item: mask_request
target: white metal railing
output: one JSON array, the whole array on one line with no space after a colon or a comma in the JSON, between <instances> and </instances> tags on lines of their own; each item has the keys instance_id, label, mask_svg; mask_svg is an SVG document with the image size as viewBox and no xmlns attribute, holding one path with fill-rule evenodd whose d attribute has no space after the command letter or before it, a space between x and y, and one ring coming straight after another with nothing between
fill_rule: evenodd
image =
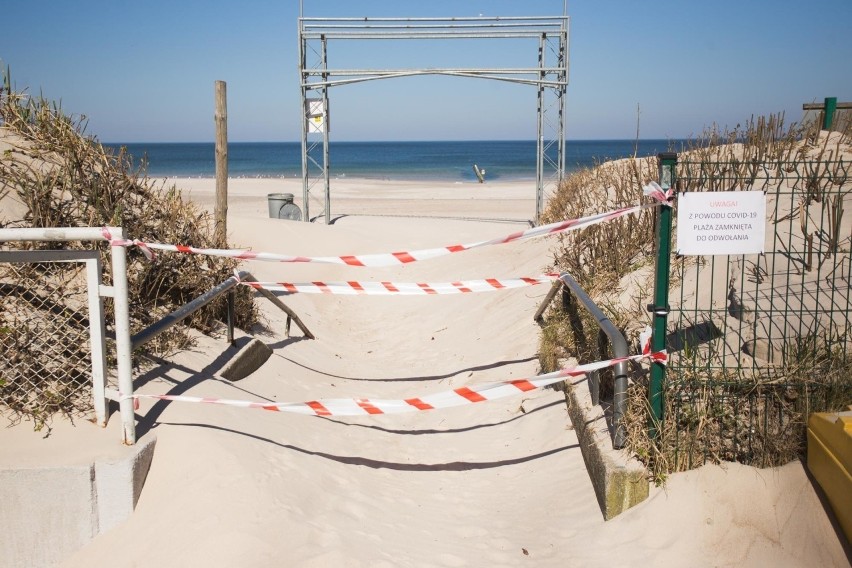
<instances>
[{"instance_id":1,"label":"white metal railing","mask_svg":"<svg viewBox=\"0 0 852 568\"><path fill-rule=\"evenodd\" d=\"M126 248L114 245L111 250L113 284L109 286L102 284L100 259L98 251L0 251L0 262L30 263L59 262L81 262L86 263L92 371L92 395L97 424L105 428L107 422L107 400L118 401L121 420L122 442L129 445L135 444L136 439L133 400L126 397L133 393L127 274ZM0 228L0 242L30 242L107 241L103 228ZM117 391L106 386L107 375L103 310L102 306L103 298L112 298L114 305L114 315ZM113 239L124 239L123 228L107 227L109 233Z\"/></svg>"}]
</instances>

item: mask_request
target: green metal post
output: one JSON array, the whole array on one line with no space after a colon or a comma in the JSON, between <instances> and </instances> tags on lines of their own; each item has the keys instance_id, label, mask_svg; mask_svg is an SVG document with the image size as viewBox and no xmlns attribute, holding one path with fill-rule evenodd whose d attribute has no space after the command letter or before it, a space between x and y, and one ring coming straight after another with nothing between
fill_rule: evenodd
<instances>
[{"instance_id":1,"label":"green metal post","mask_svg":"<svg viewBox=\"0 0 852 568\"><path fill-rule=\"evenodd\" d=\"M831 97L829 98L825 98L824 103L824 117L822 129L825 130L830 130L832 126L833 120L837 105L837 97Z\"/></svg>"},{"instance_id":2,"label":"green metal post","mask_svg":"<svg viewBox=\"0 0 852 568\"><path fill-rule=\"evenodd\" d=\"M672 215L672 207L663 207L658 208L655 277L654 304L648 307L652 312L653 331L651 346L653 352L664 350L666 346L667 323L670 270ZM656 439L664 414L663 386L665 377L665 365L659 362L653 362L651 366L651 378L649 390L649 401L651 412L649 432L652 439ZM675 167L677 163L677 153L659 153L658 157L659 165L659 184L666 191L675 185Z\"/></svg>"}]
</instances>

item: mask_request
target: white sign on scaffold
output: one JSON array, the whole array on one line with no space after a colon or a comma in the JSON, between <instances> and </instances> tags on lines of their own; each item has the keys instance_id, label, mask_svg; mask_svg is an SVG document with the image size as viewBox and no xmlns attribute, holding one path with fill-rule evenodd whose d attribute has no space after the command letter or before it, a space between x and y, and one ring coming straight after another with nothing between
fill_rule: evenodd
<instances>
[{"instance_id":1,"label":"white sign on scaffold","mask_svg":"<svg viewBox=\"0 0 852 568\"><path fill-rule=\"evenodd\" d=\"M766 200L763 191L729 191L727 192L688 192L678 195L677 234L677 251L679 255L731 255L764 253L765 238Z\"/></svg>"},{"instance_id":2,"label":"white sign on scaffold","mask_svg":"<svg viewBox=\"0 0 852 568\"><path fill-rule=\"evenodd\" d=\"M307 111L308 133L324 133L326 128L325 111L322 99L307 99Z\"/></svg>"}]
</instances>

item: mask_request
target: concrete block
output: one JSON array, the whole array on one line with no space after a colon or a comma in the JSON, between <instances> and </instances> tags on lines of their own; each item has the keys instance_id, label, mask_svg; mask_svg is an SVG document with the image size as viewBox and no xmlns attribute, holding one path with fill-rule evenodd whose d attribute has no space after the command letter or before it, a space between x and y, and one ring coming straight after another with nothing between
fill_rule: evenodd
<instances>
[{"instance_id":1,"label":"concrete block","mask_svg":"<svg viewBox=\"0 0 852 568\"><path fill-rule=\"evenodd\" d=\"M95 498L93 494L94 466L82 466L23 469L0 469L0 552L0 566L13 568L52 566L90 541L97 533L97 522Z\"/></svg>"},{"instance_id":2,"label":"concrete block","mask_svg":"<svg viewBox=\"0 0 852 568\"><path fill-rule=\"evenodd\" d=\"M254 338L241 349L221 370L218 374L225 379L232 381L238 381L248 376L257 370L268 360L273 351L264 343L258 339Z\"/></svg>"},{"instance_id":3,"label":"concrete block","mask_svg":"<svg viewBox=\"0 0 852 568\"><path fill-rule=\"evenodd\" d=\"M133 454L121 460L97 461L94 466L95 472L95 493L97 501L98 534L108 531L130 517L140 496L153 456L156 440L155 436L146 436L135 444Z\"/></svg>"},{"instance_id":4,"label":"concrete block","mask_svg":"<svg viewBox=\"0 0 852 568\"><path fill-rule=\"evenodd\" d=\"M59 563L70 554L83 547L96 536L114 527L129 518L139 497L153 457L156 438L149 433L133 446L120 448L120 452L110 452L111 458L92 459L90 463L61 465L18 467L7 465L0 467L0 568L50 567Z\"/></svg>"},{"instance_id":5,"label":"concrete block","mask_svg":"<svg viewBox=\"0 0 852 568\"><path fill-rule=\"evenodd\" d=\"M584 380L574 385L569 385L566 392L569 414L580 444L582 454L600 506L605 520L612 518L646 499L649 494L649 483L645 467L637 460L629 456L626 451L614 449L604 410L601 406L592 405L588 382Z\"/></svg>"}]
</instances>

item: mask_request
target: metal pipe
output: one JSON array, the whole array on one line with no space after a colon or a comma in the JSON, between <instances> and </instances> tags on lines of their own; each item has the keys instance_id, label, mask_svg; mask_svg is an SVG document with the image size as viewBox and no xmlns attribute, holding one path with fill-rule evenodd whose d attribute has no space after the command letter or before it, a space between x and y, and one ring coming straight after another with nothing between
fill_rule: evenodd
<instances>
[{"instance_id":1,"label":"metal pipe","mask_svg":"<svg viewBox=\"0 0 852 568\"><path fill-rule=\"evenodd\" d=\"M0 242L7 241L77 241L92 240L103 241L107 239L102 228L84 227L56 227L52 228L0 228ZM113 227L105 227L114 238L121 239L121 228Z\"/></svg>"},{"instance_id":2,"label":"metal pipe","mask_svg":"<svg viewBox=\"0 0 852 568\"><path fill-rule=\"evenodd\" d=\"M117 373L119 391L124 395L133 395L132 358L132 344L130 333L126 250L125 246L113 246L111 249L116 345ZM118 401L122 425L122 439L125 444L132 445L136 443L134 400L128 398L123 398ZM116 228L111 230L112 236L117 239L124 239L123 229Z\"/></svg>"},{"instance_id":3,"label":"metal pipe","mask_svg":"<svg viewBox=\"0 0 852 568\"><path fill-rule=\"evenodd\" d=\"M329 106L328 87L322 87L323 121L323 172L324 194L325 222L326 226L330 224L331 207L329 160L329 145L330 117ZM321 39L321 50L322 68L324 72L327 68L327 41L324 34ZM323 72L322 80L327 82L328 76Z\"/></svg>"},{"instance_id":4,"label":"metal pipe","mask_svg":"<svg viewBox=\"0 0 852 568\"><path fill-rule=\"evenodd\" d=\"M545 298L534 315L534 321L541 322L544 312L551 303L557 293L562 287L562 283L558 280L553 282L553 283Z\"/></svg>"},{"instance_id":5,"label":"metal pipe","mask_svg":"<svg viewBox=\"0 0 852 568\"><path fill-rule=\"evenodd\" d=\"M671 260L672 207L659 207L657 213L655 243L655 269L654 302L651 306L653 331L651 348L654 353L666 349L667 319L669 308L669 296ZM651 365L649 392L650 419L649 434L652 440L657 438L664 416L664 390L666 367L662 362L654 361ZM665 190L674 187L678 153L666 152L658 154L659 174L660 186Z\"/></svg>"},{"instance_id":6,"label":"metal pipe","mask_svg":"<svg viewBox=\"0 0 852 568\"><path fill-rule=\"evenodd\" d=\"M106 357L105 326L103 303L103 299L100 294L102 269L100 255L97 251L91 251L92 258L86 261L88 292L89 321L92 367L93 387L93 400L96 422L101 427L107 427L107 401L105 394L107 367Z\"/></svg>"},{"instance_id":7,"label":"metal pipe","mask_svg":"<svg viewBox=\"0 0 852 568\"><path fill-rule=\"evenodd\" d=\"M559 277L563 284L573 292L575 296L586 308L596 320L600 328L608 337L612 345L614 358L626 357L628 353L628 345L624 336L612 322L568 273L562 273ZM614 428L613 437L613 447L619 449L624 447L626 440L626 431L622 421L627 405L627 362L621 361L614 366L613 424Z\"/></svg>"},{"instance_id":8,"label":"metal pipe","mask_svg":"<svg viewBox=\"0 0 852 568\"><path fill-rule=\"evenodd\" d=\"M227 293L227 335L226 339L230 346L234 347L234 337L235 315L235 294L233 289Z\"/></svg>"},{"instance_id":9,"label":"metal pipe","mask_svg":"<svg viewBox=\"0 0 852 568\"><path fill-rule=\"evenodd\" d=\"M557 96L559 100L558 115L558 129L557 138L558 142L557 169L557 190L562 184L565 173L565 123L566 95L564 88L557 91ZM560 42L558 64L560 68L558 75L558 80L561 85L568 85L568 35L567 26L568 22L566 18L560 37Z\"/></svg>"},{"instance_id":10,"label":"metal pipe","mask_svg":"<svg viewBox=\"0 0 852 568\"><path fill-rule=\"evenodd\" d=\"M535 215L534 220L536 225L541 224L541 218L544 186L543 175L543 157L545 152L543 132L544 126L544 86L539 83L537 91L537 132L536 136L537 144L536 178L536 194ZM545 66L545 49L546 35L542 33L539 39L538 56L538 63L540 71L539 77L540 81L544 81L546 74L544 70Z\"/></svg>"},{"instance_id":11,"label":"metal pipe","mask_svg":"<svg viewBox=\"0 0 852 568\"><path fill-rule=\"evenodd\" d=\"M405 22L409 21L414 22L450 22L473 21L550 21L562 19L560 16L521 16L501 17L481 16L479 17L471 16L469 17L408 17L404 18L396 17L372 17L368 18L358 17L308 17L300 18L304 23L317 22L355 22L374 21L393 22L391 21Z\"/></svg>"},{"instance_id":12,"label":"metal pipe","mask_svg":"<svg viewBox=\"0 0 852 568\"><path fill-rule=\"evenodd\" d=\"M414 73L403 73L390 75L382 74L365 77L355 77L351 78L308 83L310 88L329 87L333 87L401 77L422 76L433 75L479 79L494 80L523 85L527 85L536 87L541 86L553 88L564 88L565 84L552 81L542 81L532 78L527 79L511 77L504 77L489 75L430 72L423 73L418 72Z\"/></svg>"},{"instance_id":13,"label":"metal pipe","mask_svg":"<svg viewBox=\"0 0 852 568\"><path fill-rule=\"evenodd\" d=\"M306 337L313 340L315 337L294 311L287 306L276 296L271 292L263 288L256 288L256 292L263 296L277 307L288 315L286 333L289 338L289 321L294 321ZM241 272L240 277L243 282L256 282L257 280L250 272Z\"/></svg>"},{"instance_id":14,"label":"metal pipe","mask_svg":"<svg viewBox=\"0 0 852 568\"><path fill-rule=\"evenodd\" d=\"M232 276L223 282L197 298L186 304L147 328L132 336L130 341L132 349L136 349L152 340L157 336L210 303L239 284L239 280ZM239 273L241 278L244 273Z\"/></svg>"},{"instance_id":15,"label":"metal pipe","mask_svg":"<svg viewBox=\"0 0 852 568\"><path fill-rule=\"evenodd\" d=\"M298 54L300 74L300 95L302 108L301 111L301 150L303 202L302 205L304 212L303 221L309 222L310 218L310 206L308 162L308 154L309 150L308 137L308 128L307 124L309 111L307 99L308 86L307 83L308 78L305 73L306 65L306 41L303 35L303 26L301 19L299 23L298 44Z\"/></svg>"},{"instance_id":16,"label":"metal pipe","mask_svg":"<svg viewBox=\"0 0 852 568\"><path fill-rule=\"evenodd\" d=\"M515 74L538 75L543 71L547 73L562 73L566 70L562 66L550 67L513 68L464 68L460 67L419 69L411 68L387 69L354 68L332 69L308 69L303 72L308 76L320 76L324 75L335 76L339 75L352 76L367 74L378 74L419 73L423 74L442 73L493 74L501 73L506 74Z\"/></svg>"},{"instance_id":17,"label":"metal pipe","mask_svg":"<svg viewBox=\"0 0 852 568\"><path fill-rule=\"evenodd\" d=\"M825 130L831 130L833 122L833 118L837 107L837 97L829 97L824 99L824 115L822 129Z\"/></svg>"},{"instance_id":18,"label":"metal pipe","mask_svg":"<svg viewBox=\"0 0 852 568\"><path fill-rule=\"evenodd\" d=\"M397 31L408 30L431 30L435 29L444 30L451 34L453 30L475 30L473 31L500 29L515 29L519 28L529 31L539 30L546 27L558 28L561 23L554 21L538 24L520 23L481 23L459 24L430 24L426 23L418 24L373 24L359 25L355 23L349 24L306 25L306 30L327 32L329 30L368 30L381 32L387 30Z\"/></svg>"},{"instance_id":19,"label":"metal pipe","mask_svg":"<svg viewBox=\"0 0 852 568\"><path fill-rule=\"evenodd\" d=\"M333 87L393 78L419 76L429 76L433 75L468 78L494 80L524 85L536 86L543 86L553 88L564 88L567 84L556 81L542 80L534 78L520 78L508 76L504 77L493 75L486 75L471 73L456 73L436 71L423 72L418 71L410 72L389 74L379 73L365 77L352 77L352 78L311 82L304 85L307 88Z\"/></svg>"},{"instance_id":20,"label":"metal pipe","mask_svg":"<svg viewBox=\"0 0 852 568\"><path fill-rule=\"evenodd\" d=\"M373 33L356 32L324 33L305 33L303 37L307 39L319 39L322 34L330 40L415 40L439 39L444 40L467 39L535 39L540 35L539 31L520 32L520 31L500 33L496 31L490 32L442 34L431 32L424 32L420 33L399 31L401 32Z\"/></svg>"}]
</instances>

